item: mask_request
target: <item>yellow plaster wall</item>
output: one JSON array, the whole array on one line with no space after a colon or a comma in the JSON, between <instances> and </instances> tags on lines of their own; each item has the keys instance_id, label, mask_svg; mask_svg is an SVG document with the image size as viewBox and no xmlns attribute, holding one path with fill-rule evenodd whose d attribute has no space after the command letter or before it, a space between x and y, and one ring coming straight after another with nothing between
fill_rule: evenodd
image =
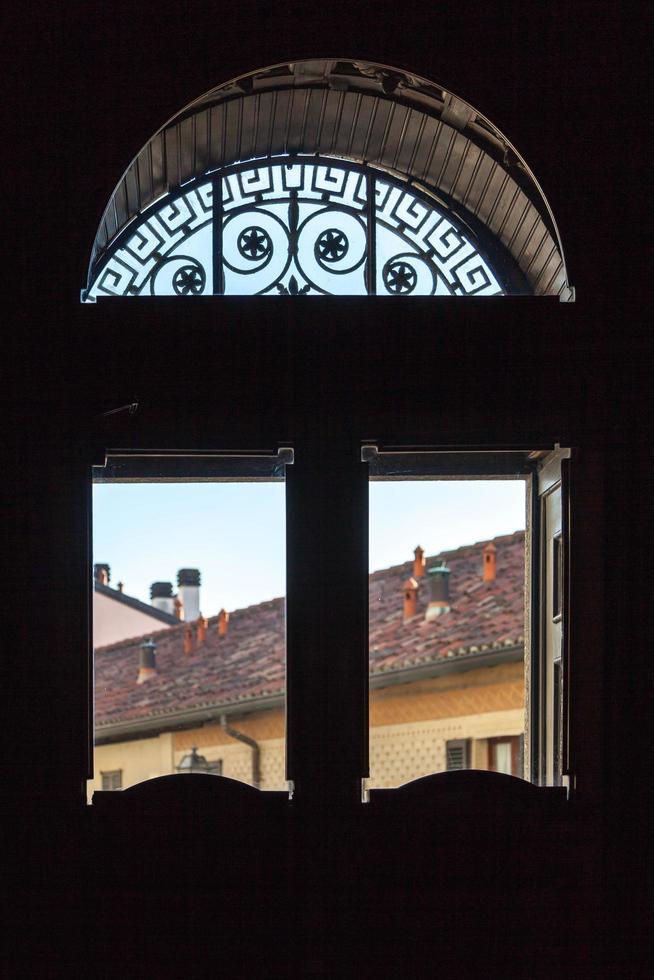
<instances>
[{"instance_id":1,"label":"yellow plaster wall","mask_svg":"<svg viewBox=\"0 0 654 980\"><path fill-rule=\"evenodd\" d=\"M102 772L122 770L122 787L126 788L146 779L174 772L173 738L171 733L163 733L156 737L96 746L94 750L94 767L95 777L87 782L87 791L89 800L94 791L102 789Z\"/></svg>"},{"instance_id":2,"label":"yellow plaster wall","mask_svg":"<svg viewBox=\"0 0 654 980\"><path fill-rule=\"evenodd\" d=\"M518 735L524 731L524 690L523 667L522 663L510 663L371 691L370 698L370 754L371 776L367 783L370 788L396 786L415 778L445 769L445 744L448 739L467 738L472 740L471 764L478 769L488 766L488 738L504 735ZM194 746L211 762L221 759L223 775L250 783L252 776L252 753L249 747L229 737L217 722L200 727L162 735L156 738L96 747L96 780L89 782L90 790L101 787L100 770L123 769L123 786L161 774L174 771L184 755ZM282 708L240 716L230 716L230 725L258 741L261 749L261 788L267 790L285 790L285 717Z\"/></svg>"},{"instance_id":3,"label":"yellow plaster wall","mask_svg":"<svg viewBox=\"0 0 654 980\"><path fill-rule=\"evenodd\" d=\"M270 711L254 713L240 717L230 717L229 722L232 727L256 740L260 746L261 790L285 790L287 786L285 775L285 716L282 708ZM184 730L174 734L174 748L176 763L194 746L210 761L222 760L222 774L248 783L252 783L252 752L250 748L227 735L220 725L211 723L197 729Z\"/></svg>"},{"instance_id":4,"label":"yellow plaster wall","mask_svg":"<svg viewBox=\"0 0 654 980\"><path fill-rule=\"evenodd\" d=\"M283 709L276 709L271 711L259 712L232 718L228 718L230 725L258 741L273 739L283 739L285 727L285 717ZM227 735L218 723L205 724L202 728L185 730L174 733L174 750L189 751L194 745L199 749L206 746L221 745L234 745L234 740Z\"/></svg>"},{"instance_id":5,"label":"yellow plaster wall","mask_svg":"<svg viewBox=\"0 0 654 980\"><path fill-rule=\"evenodd\" d=\"M372 691L370 697L370 722L372 728L384 725L419 721L423 720L523 708L524 704L524 676L522 662L503 664L406 684L398 684Z\"/></svg>"},{"instance_id":6,"label":"yellow plaster wall","mask_svg":"<svg viewBox=\"0 0 654 980\"><path fill-rule=\"evenodd\" d=\"M370 735L370 777L367 781L367 788L385 788L394 787L428 774L446 770L445 746L449 739L472 738L472 767L485 769L488 765L487 738L503 735L520 735L524 730L524 712L521 708L505 711L495 711L472 715L428 720L403 724L387 725L372 729Z\"/></svg>"},{"instance_id":7,"label":"yellow plaster wall","mask_svg":"<svg viewBox=\"0 0 654 980\"><path fill-rule=\"evenodd\" d=\"M524 733L524 681L523 664L519 662L488 667L407 684L399 684L371 692L370 705L371 730L370 735L370 777L367 781L367 788L389 788L446 768L445 747L448 739L471 738L471 765L475 768L488 768L488 738L504 735L518 735Z\"/></svg>"}]
</instances>

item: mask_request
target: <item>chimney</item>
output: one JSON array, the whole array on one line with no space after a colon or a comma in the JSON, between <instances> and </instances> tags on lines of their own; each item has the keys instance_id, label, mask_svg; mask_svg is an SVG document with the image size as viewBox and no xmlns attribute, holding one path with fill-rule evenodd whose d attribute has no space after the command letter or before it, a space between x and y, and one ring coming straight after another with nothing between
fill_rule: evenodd
<instances>
[{"instance_id":1,"label":"chimney","mask_svg":"<svg viewBox=\"0 0 654 980\"><path fill-rule=\"evenodd\" d=\"M484 546L483 553L483 582L491 582L495 580L496 574L496 548L491 542Z\"/></svg>"},{"instance_id":2,"label":"chimney","mask_svg":"<svg viewBox=\"0 0 654 980\"><path fill-rule=\"evenodd\" d=\"M221 609L218 615L217 624L218 634L221 636L226 636L228 631L229 613L224 610L226 609Z\"/></svg>"},{"instance_id":3,"label":"chimney","mask_svg":"<svg viewBox=\"0 0 654 980\"><path fill-rule=\"evenodd\" d=\"M199 594L200 580L200 573L198 569L192 568L183 568L178 571L177 580L179 597L183 605L184 617L184 621L191 622L198 618L200 614Z\"/></svg>"},{"instance_id":4,"label":"chimney","mask_svg":"<svg viewBox=\"0 0 654 980\"><path fill-rule=\"evenodd\" d=\"M156 644L150 639L140 644L139 670L136 683L141 684L156 675Z\"/></svg>"},{"instance_id":5,"label":"chimney","mask_svg":"<svg viewBox=\"0 0 654 980\"><path fill-rule=\"evenodd\" d=\"M110 579L110 567L108 564L96 563L94 566L94 578L96 582L102 585L108 586Z\"/></svg>"},{"instance_id":6,"label":"chimney","mask_svg":"<svg viewBox=\"0 0 654 980\"><path fill-rule=\"evenodd\" d=\"M425 575L425 567L424 550L419 544L414 551L413 578L417 580Z\"/></svg>"},{"instance_id":7,"label":"chimney","mask_svg":"<svg viewBox=\"0 0 654 980\"><path fill-rule=\"evenodd\" d=\"M153 582L150 589L151 604L156 608L171 615L175 612L172 583L168 582Z\"/></svg>"},{"instance_id":8,"label":"chimney","mask_svg":"<svg viewBox=\"0 0 654 980\"><path fill-rule=\"evenodd\" d=\"M174 614L178 620L184 620L183 609L183 604L177 595L176 597L175 595L173 603L174 609Z\"/></svg>"},{"instance_id":9,"label":"chimney","mask_svg":"<svg viewBox=\"0 0 654 980\"><path fill-rule=\"evenodd\" d=\"M417 611L417 607L418 583L414 577L409 577L404 583L403 588L404 598L403 619L406 620L416 615Z\"/></svg>"},{"instance_id":10,"label":"chimney","mask_svg":"<svg viewBox=\"0 0 654 980\"><path fill-rule=\"evenodd\" d=\"M197 621L197 644L199 645L205 642L207 625L207 620L200 615Z\"/></svg>"},{"instance_id":11,"label":"chimney","mask_svg":"<svg viewBox=\"0 0 654 980\"><path fill-rule=\"evenodd\" d=\"M443 561L439 561L436 565L428 570L430 593L429 603L426 611L425 618L428 622L443 614L450 611L449 592L449 583L450 569L446 567Z\"/></svg>"},{"instance_id":12,"label":"chimney","mask_svg":"<svg viewBox=\"0 0 654 980\"><path fill-rule=\"evenodd\" d=\"M183 634L183 649L184 655L188 656L192 653L193 647L193 632L192 627L189 625L184 628Z\"/></svg>"}]
</instances>

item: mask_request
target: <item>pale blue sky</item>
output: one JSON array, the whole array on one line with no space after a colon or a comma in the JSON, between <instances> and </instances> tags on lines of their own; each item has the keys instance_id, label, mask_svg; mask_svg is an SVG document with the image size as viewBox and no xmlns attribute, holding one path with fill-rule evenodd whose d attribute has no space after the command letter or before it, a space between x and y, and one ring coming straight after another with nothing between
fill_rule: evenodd
<instances>
[{"instance_id":1,"label":"pale blue sky","mask_svg":"<svg viewBox=\"0 0 654 980\"><path fill-rule=\"evenodd\" d=\"M152 581L171 581L175 590L177 569L196 566L201 572L201 611L208 616L215 615L221 607L231 610L285 594L284 485L279 483L209 484L95 484L93 490L94 562L107 562L111 567L111 586L122 580L126 593L149 603ZM427 555L525 528L525 483L520 480L471 481L377 482L370 484L370 570L382 568L410 559L417 544L421 544Z\"/></svg>"}]
</instances>

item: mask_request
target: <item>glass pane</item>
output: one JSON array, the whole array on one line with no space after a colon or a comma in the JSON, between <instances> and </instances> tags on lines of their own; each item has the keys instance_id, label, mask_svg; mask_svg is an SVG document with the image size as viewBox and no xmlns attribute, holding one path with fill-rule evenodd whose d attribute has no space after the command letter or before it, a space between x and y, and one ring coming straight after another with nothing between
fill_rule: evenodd
<instances>
[{"instance_id":1,"label":"glass pane","mask_svg":"<svg viewBox=\"0 0 654 980\"><path fill-rule=\"evenodd\" d=\"M183 480L184 460L165 461L168 477L156 479L151 459L117 461L106 470L96 469L93 490L95 696L95 778L89 782L89 798L96 789L124 789L148 778L179 772L205 772L224 775L269 790L285 790L285 504L284 467L275 456L273 468L270 459L235 461L236 471L249 473L248 480L220 473L223 463L194 463L199 475Z\"/></svg>"},{"instance_id":2,"label":"glass pane","mask_svg":"<svg viewBox=\"0 0 654 980\"><path fill-rule=\"evenodd\" d=\"M494 764L493 768L497 772L508 774L512 774L512 746L511 742L497 742L494 747Z\"/></svg>"},{"instance_id":3,"label":"glass pane","mask_svg":"<svg viewBox=\"0 0 654 980\"><path fill-rule=\"evenodd\" d=\"M449 769L493 769L491 738L521 735L525 721L524 670L525 624L525 482L521 479L385 479L374 475L370 483L370 593L369 616L370 715L370 788L394 787L425 775ZM500 763L511 771L510 744L508 763L500 751Z\"/></svg>"}]
</instances>

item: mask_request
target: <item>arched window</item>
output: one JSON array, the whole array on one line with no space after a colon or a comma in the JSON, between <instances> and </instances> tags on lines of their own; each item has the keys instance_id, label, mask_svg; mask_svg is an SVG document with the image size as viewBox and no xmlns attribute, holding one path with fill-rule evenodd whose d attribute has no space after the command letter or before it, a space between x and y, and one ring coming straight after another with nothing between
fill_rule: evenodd
<instances>
[{"instance_id":1,"label":"arched window","mask_svg":"<svg viewBox=\"0 0 654 980\"><path fill-rule=\"evenodd\" d=\"M106 296L256 294L478 296L525 294L571 296L559 236L547 202L527 166L500 132L468 104L426 80L377 65L332 60L281 65L248 75L213 90L180 112L148 142L126 171L107 204L94 244L84 301Z\"/></svg>"},{"instance_id":2,"label":"arched window","mask_svg":"<svg viewBox=\"0 0 654 980\"><path fill-rule=\"evenodd\" d=\"M93 247L84 302L116 296L350 295L477 298L518 294L572 299L561 243L549 205L527 165L499 131L467 103L423 79L377 65L348 62L320 61L281 65L243 77L210 92L179 113L150 140L127 169L107 204ZM518 598L515 630L502 638L484 635L480 643L452 635L436 659L417 631L394 666L407 683L431 677L439 656L444 675L470 655L489 667L528 661L526 769L537 783L557 784L567 772L565 631L569 449L545 445L447 446L446 412L437 424L418 421L419 448L401 420L405 412L391 403L385 415L365 414L355 399L351 416L309 368L305 382L319 391L320 424L303 429L302 411L289 410L289 423L266 443L265 462L296 445L299 463L288 483L289 575L287 778L307 780L309 771L304 748L330 728L305 706L330 701L306 680L309 653L298 608L314 608L311 630L325 613L322 596L332 595L346 546L351 558L347 574L359 596L368 501L363 462L371 480L414 481L509 477L526 481L530 497L526 558L510 594ZM343 753L321 763L337 783L337 772L357 781L368 768L367 694L386 680L391 634L381 632L368 688L365 655L366 605L353 600L343 642L351 648L338 665L345 672L333 689L352 713L341 734ZM116 469L102 481L249 479L260 436L237 445L234 467L229 451L207 453L199 472L171 445L158 452L141 442L109 454ZM515 717L511 729L477 733L475 753L460 752L449 768L477 764L522 771ZM305 527L324 535L316 551L324 555L345 527L345 540L331 560L307 567ZM427 600L423 581L424 625L453 610L445 593ZM380 630L394 620L399 631L416 616L415 595L405 616L392 604ZM494 571L479 582L477 557L471 592L494 580ZM490 594L479 600L482 620L493 607ZM318 584L307 602L302 590L312 575ZM520 590L529 590L530 616L526 621ZM208 627L195 607L201 637ZM381 434L370 444L371 423ZM325 455L330 457L329 481L325 479ZM460 736L444 740L456 748ZM523 710L512 700L506 710Z\"/></svg>"}]
</instances>

